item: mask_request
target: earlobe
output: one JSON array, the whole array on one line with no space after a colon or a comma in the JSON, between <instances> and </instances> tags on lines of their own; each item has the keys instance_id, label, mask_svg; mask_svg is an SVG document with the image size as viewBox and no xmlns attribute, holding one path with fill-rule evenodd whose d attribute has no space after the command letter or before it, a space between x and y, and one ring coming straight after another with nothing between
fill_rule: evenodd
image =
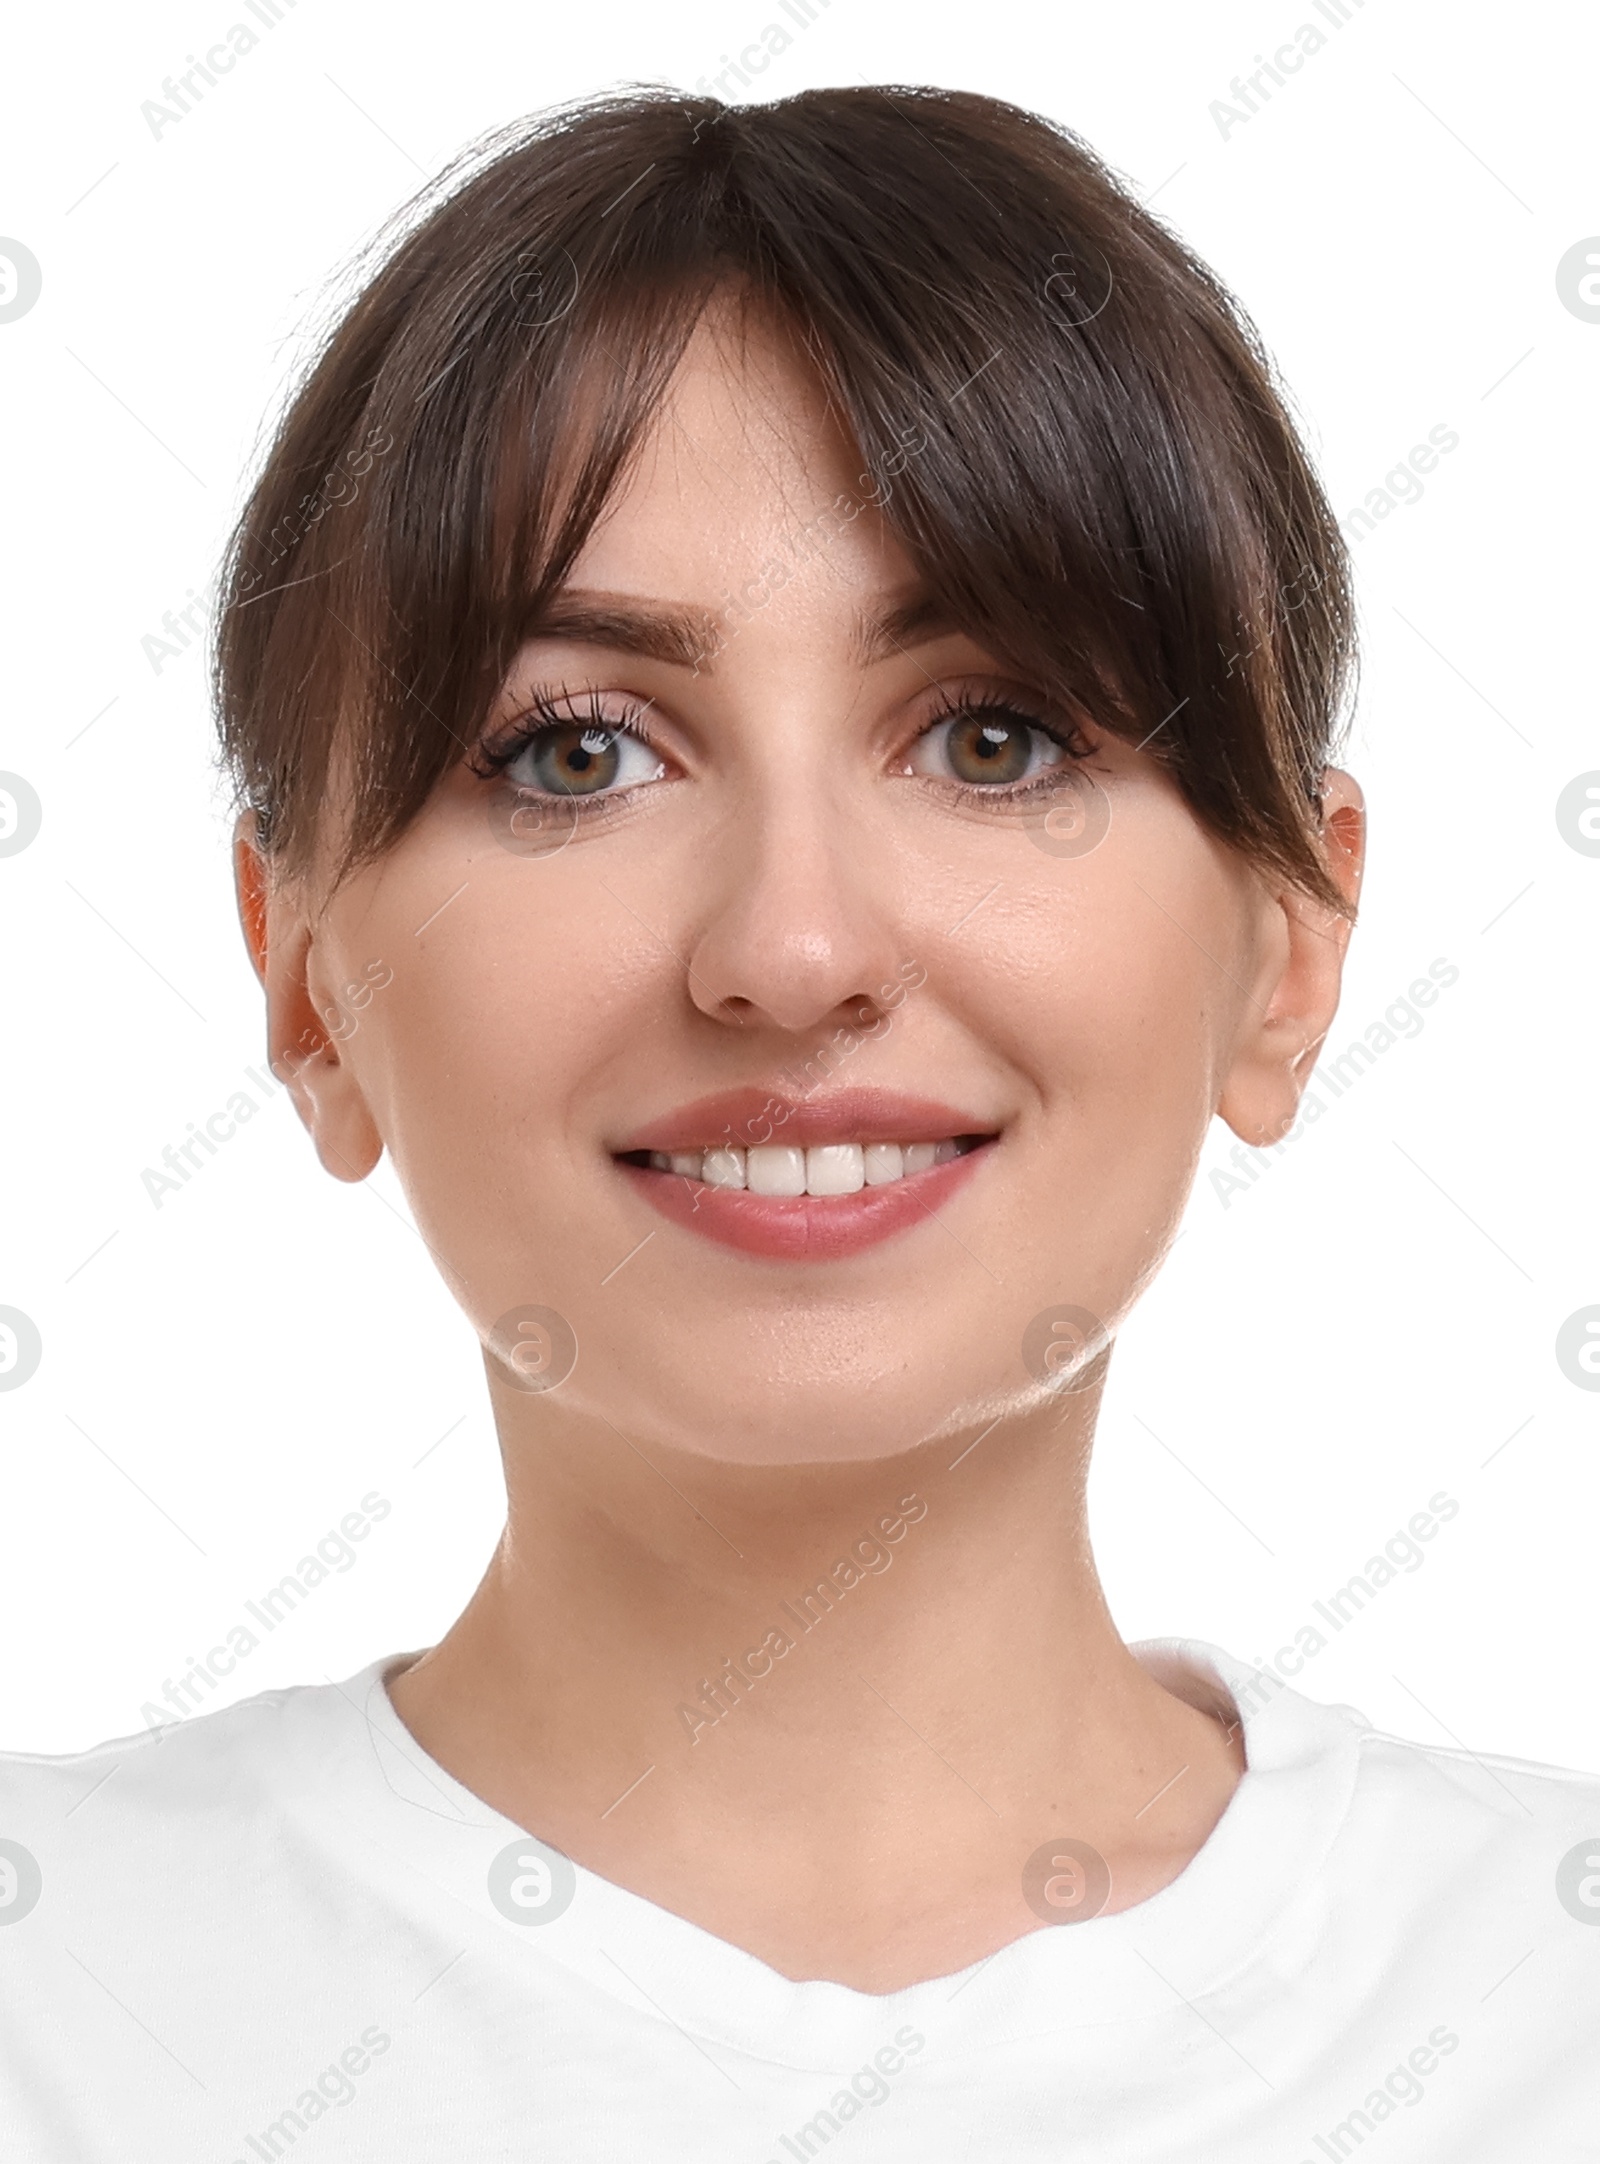
<instances>
[{"instance_id":1,"label":"earlobe","mask_svg":"<svg viewBox=\"0 0 1600 2164\"><path fill-rule=\"evenodd\" d=\"M285 1082L325 1170L351 1183L368 1177L382 1154L382 1140L354 1073L319 1018L310 985L314 937L301 908L274 888L270 867L257 841L255 813L246 811L236 823L234 849L239 917L254 968L266 991L269 1067Z\"/></svg>"},{"instance_id":2,"label":"earlobe","mask_svg":"<svg viewBox=\"0 0 1600 2164\"><path fill-rule=\"evenodd\" d=\"M337 1178L349 1182L364 1180L381 1158L383 1144L355 1076L326 1033L314 1026L302 1034L314 1039L314 1047L296 1054L291 1087L300 1116L312 1139L323 1168Z\"/></svg>"},{"instance_id":3,"label":"earlobe","mask_svg":"<svg viewBox=\"0 0 1600 2164\"><path fill-rule=\"evenodd\" d=\"M1294 1127L1301 1099L1337 1010L1352 920L1296 891L1277 896L1283 960L1245 1021L1217 1107L1217 1115L1245 1142L1260 1148L1278 1142ZM1353 911L1358 900L1365 856L1365 811L1361 786L1344 770L1329 768L1322 791L1324 852L1328 872Z\"/></svg>"}]
</instances>

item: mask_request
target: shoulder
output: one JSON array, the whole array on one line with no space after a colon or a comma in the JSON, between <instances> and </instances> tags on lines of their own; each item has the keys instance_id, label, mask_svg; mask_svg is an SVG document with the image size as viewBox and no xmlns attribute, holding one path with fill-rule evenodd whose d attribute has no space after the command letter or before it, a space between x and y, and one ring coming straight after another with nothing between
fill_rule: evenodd
<instances>
[{"instance_id":1,"label":"shoulder","mask_svg":"<svg viewBox=\"0 0 1600 2164\"><path fill-rule=\"evenodd\" d=\"M1398 1961L1429 1960L1435 1973L1471 1975L1486 1993L1535 1949L1540 1972L1569 1976L1592 2020L1600 1976L1600 1774L1452 1744L1421 1743L1387 1732L1350 1704L1317 1701L1214 1647L1191 1642L1162 1646L1227 1696L1245 1731L1247 1778L1257 1800L1250 1825L1258 1862L1290 1855L1300 1896L1290 1905L1298 1927L1349 1964L1379 1972Z\"/></svg>"},{"instance_id":2,"label":"shoulder","mask_svg":"<svg viewBox=\"0 0 1600 2164\"><path fill-rule=\"evenodd\" d=\"M1348 1973L1367 1975L1376 1995L1387 1977L1406 1979L1449 2008L1456 2029L1511 2039L1557 2081L1561 2059L1593 2035L1600 2008L1600 1779L1590 1773L1499 1753L1408 1740L1377 1728L1352 1707L1324 1708L1347 1723L1355 1753L1349 1797L1313 1896L1325 1956Z\"/></svg>"},{"instance_id":3,"label":"shoulder","mask_svg":"<svg viewBox=\"0 0 1600 2164\"><path fill-rule=\"evenodd\" d=\"M1482 1883L1485 1897L1498 1889L1535 1889L1575 1921L1600 1924L1600 1775L1503 1754L1420 1743L1378 1730L1347 1709L1340 1709L1357 1725L1358 1773L1346 1835L1351 1845L1403 1855L1420 1885L1492 1863L1492 1875Z\"/></svg>"},{"instance_id":4,"label":"shoulder","mask_svg":"<svg viewBox=\"0 0 1600 2164\"><path fill-rule=\"evenodd\" d=\"M1311 1699L1273 1675L1212 1647L1192 1642L1180 1648L1209 1681L1222 1687L1244 1726L1249 1760L1312 1777L1319 1791L1340 1785L1349 1797L1340 1840L1379 1840L1393 1852L1409 1847L1442 1858L1490 1839L1542 1853L1554 1842L1574 1846L1600 1834L1600 1774L1456 1744L1424 1743L1385 1731L1352 1705Z\"/></svg>"},{"instance_id":5,"label":"shoulder","mask_svg":"<svg viewBox=\"0 0 1600 2164\"><path fill-rule=\"evenodd\" d=\"M127 1900L130 1859L137 1859L140 1884L192 1883L195 1873L228 1853L237 1857L324 1787L333 1760L348 1749L354 1711L350 1686L306 1684L264 1691L233 1705L107 1739L90 1748L63 1754L0 1751L0 1921L17 1921L21 1902L107 1893L120 1875Z\"/></svg>"},{"instance_id":6,"label":"shoulder","mask_svg":"<svg viewBox=\"0 0 1600 2164\"><path fill-rule=\"evenodd\" d=\"M135 1730L74 1752L55 1754L0 1750L0 1818L8 1829L24 1823L47 1827L73 1819L103 1793L115 1808L180 1809L237 1791L238 1778L271 1754L273 1738L282 1731L286 1708L314 1686L265 1691L225 1708Z\"/></svg>"}]
</instances>

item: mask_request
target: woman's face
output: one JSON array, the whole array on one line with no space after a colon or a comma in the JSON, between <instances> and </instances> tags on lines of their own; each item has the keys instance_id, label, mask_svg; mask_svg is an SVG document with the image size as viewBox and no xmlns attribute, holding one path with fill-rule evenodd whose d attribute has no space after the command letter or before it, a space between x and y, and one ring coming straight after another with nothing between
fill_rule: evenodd
<instances>
[{"instance_id":1,"label":"woman's face","mask_svg":"<svg viewBox=\"0 0 1600 2164\"><path fill-rule=\"evenodd\" d=\"M306 915L281 893L269 909L273 1053L287 1054L311 1005L332 1035L295 1090L328 1169L356 1178L388 1147L428 1245L479 1333L499 1355L503 1402L605 1417L631 1435L732 1461L868 1460L1042 1401L1127 1310L1171 1239L1214 1110L1256 1141L1281 1133L1295 1109L1295 1065L1332 1019L1342 927L1274 892L1202 829L1150 755L1048 706L1028 683L924 609L913 565L877 510L894 478L866 475L809 377L777 340L741 346L711 317L698 331L634 471L574 564L561 622L518 654L481 750L455 767L399 844Z\"/></svg>"}]
</instances>

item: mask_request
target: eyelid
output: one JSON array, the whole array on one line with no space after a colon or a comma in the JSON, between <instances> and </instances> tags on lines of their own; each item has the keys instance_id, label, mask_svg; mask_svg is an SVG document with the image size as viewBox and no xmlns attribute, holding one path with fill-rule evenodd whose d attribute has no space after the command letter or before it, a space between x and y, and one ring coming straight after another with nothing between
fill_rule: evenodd
<instances>
[{"instance_id":1,"label":"eyelid","mask_svg":"<svg viewBox=\"0 0 1600 2164\"><path fill-rule=\"evenodd\" d=\"M474 771L489 778L502 771L545 728L589 725L615 735L632 736L663 758L669 756L646 720L656 701L628 693L608 693L595 686L572 691L565 684L555 689L543 687L528 695L511 715L484 731L468 760ZM613 697L621 701L621 713L606 712L599 702ZM598 792L587 801L604 801L627 791Z\"/></svg>"},{"instance_id":2,"label":"eyelid","mask_svg":"<svg viewBox=\"0 0 1600 2164\"><path fill-rule=\"evenodd\" d=\"M935 686L936 705L924 713L900 757L907 762L915 748L937 728L963 716L990 711L1015 717L1058 746L1064 756L1062 764L1030 779L1007 784L971 784L954 777L937 777L945 788L961 796L994 804L1018 799L1059 784L1062 774L1092 757L1100 744L1100 733L1085 723L1077 709L1035 691L988 677ZM565 683L532 691L512 714L484 732L466 762L484 780L495 780L546 729L588 725L614 736L629 736L665 761L671 757L648 721L657 700L587 685L573 691ZM643 780L564 799L582 810L616 804L648 786ZM606 711L603 701L620 700L621 713ZM909 775L908 764L896 770Z\"/></svg>"},{"instance_id":3,"label":"eyelid","mask_svg":"<svg viewBox=\"0 0 1600 2164\"><path fill-rule=\"evenodd\" d=\"M935 707L921 719L918 735L938 723L973 710L1000 709L1020 715L1048 733L1079 734L1093 742L1089 726L1076 708L1033 687L999 678L976 676L935 686Z\"/></svg>"},{"instance_id":4,"label":"eyelid","mask_svg":"<svg viewBox=\"0 0 1600 2164\"><path fill-rule=\"evenodd\" d=\"M984 678L936 688L937 705L920 719L901 756L908 761L915 747L937 728L966 715L990 711L1008 714L1024 721L1062 749L1069 764L1079 764L1092 757L1101 745L1101 735L1082 719L1077 710L1038 692ZM1026 782L1007 785L965 783L948 779L945 786L969 790L996 800L1036 785Z\"/></svg>"}]
</instances>

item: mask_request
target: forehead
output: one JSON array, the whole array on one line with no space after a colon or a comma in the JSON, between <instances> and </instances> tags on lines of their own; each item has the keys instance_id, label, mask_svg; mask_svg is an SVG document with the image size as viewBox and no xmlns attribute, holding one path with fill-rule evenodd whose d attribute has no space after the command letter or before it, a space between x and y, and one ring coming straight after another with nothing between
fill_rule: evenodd
<instances>
[{"instance_id":1,"label":"forehead","mask_svg":"<svg viewBox=\"0 0 1600 2164\"><path fill-rule=\"evenodd\" d=\"M764 572L764 591L806 572L804 586L851 606L863 588L905 588L915 582L914 566L874 499L882 496L820 378L784 325L724 300L702 315L625 472L574 561L569 584L582 589L645 594L723 607Z\"/></svg>"}]
</instances>

